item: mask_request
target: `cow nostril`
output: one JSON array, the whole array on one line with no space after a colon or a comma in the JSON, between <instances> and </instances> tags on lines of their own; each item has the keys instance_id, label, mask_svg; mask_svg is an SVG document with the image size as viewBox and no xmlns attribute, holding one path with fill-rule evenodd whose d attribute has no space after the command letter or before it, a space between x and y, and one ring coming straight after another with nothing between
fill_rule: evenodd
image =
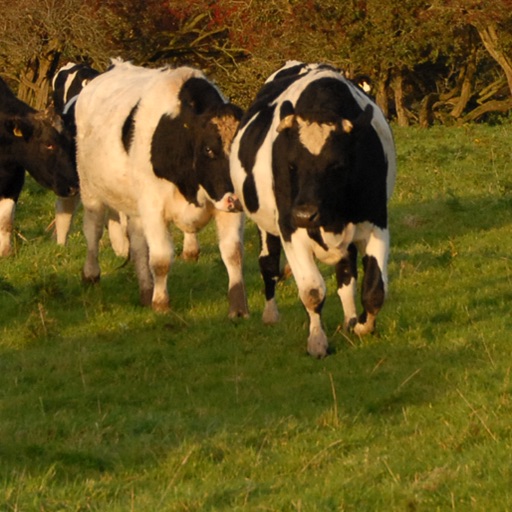
<instances>
[{"instance_id":1,"label":"cow nostril","mask_svg":"<svg viewBox=\"0 0 512 512\"><path fill-rule=\"evenodd\" d=\"M317 226L319 222L319 212L317 208L313 206L309 205L304 205L293 208L293 216L295 223L297 227L303 227L307 228Z\"/></svg>"}]
</instances>

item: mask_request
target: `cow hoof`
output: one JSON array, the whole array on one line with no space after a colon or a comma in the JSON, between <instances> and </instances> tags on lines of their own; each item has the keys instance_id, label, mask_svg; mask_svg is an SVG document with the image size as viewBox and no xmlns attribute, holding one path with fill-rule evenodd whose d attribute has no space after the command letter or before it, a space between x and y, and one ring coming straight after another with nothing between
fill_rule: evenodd
<instances>
[{"instance_id":1,"label":"cow hoof","mask_svg":"<svg viewBox=\"0 0 512 512\"><path fill-rule=\"evenodd\" d=\"M227 317L231 319L236 318L249 318L249 313L247 308L237 308L239 309L234 309L229 312Z\"/></svg>"},{"instance_id":2,"label":"cow hoof","mask_svg":"<svg viewBox=\"0 0 512 512\"><path fill-rule=\"evenodd\" d=\"M270 325L278 323L279 319L279 312L276 303L274 299L266 302L262 317L263 323Z\"/></svg>"},{"instance_id":3,"label":"cow hoof","mask_svg":"<svg viewBox=\"0 0 512 512\"><path fill-rule=\"evenodd\" d=\"M367 313L366 317L366 321L364 323L358 322L354 327L353 331L356 335L360 336L364 336L370 334L374 332L376 323L376 318L374 314Z\"/></svg>"},{"instance_id":4,"label":"cow hoof","mask_svg":"<svg viewBox=\"0 0 512 512\"><path fill-rule=\"evenodd\" d=\"M315 333L309 336L307 350L309 355L320 360L328 355L328 342L325 333L323 331Z\"/></svg>"},{"instance_id":5,"label":"cow hoof","mask_svg":"<svg viewBox=\"0 0 512 512\"><path fill-rule=\"evenodd\" d=\"M152 302L152 308L155 312L160 313L165 313L169 311L170 309L169 304L166 302Z\"/></svg>"},{"instance_id":6,"label":"cow hoof","mask_svg":"<svg viewBox=\"0 0 512 512\"><path fill-rule=\"evenodd\" d=\"M358 322L357 319L357 317L353 317L349 319L350 320L344 322L344 330L347 332L353 332Z\"/></svg>"},{"instance_id":7,"label":"cow hoof","mask_svg":"<svg viewBox=\"0 0 512 512\"><path fill-rule=\"evenodd\" d=\"M147 307L152 306L152 300L153 292L152 288L147 290L141 290L139 294L139 296L140 302L142 306Z\"/></svg>"},{"instance_id":8,"label":"cow hoof","mask_svg":"<svg viewBox=\"0 0 512 512\"><path fill-rule=\"evenodd\" d=\"M367 324L363 324L359 323L357 324L356 324L353 330L354 334L361 337L372 333L374 330L373 326L369 327Z\"/></svg>"},{"instance_id":9,"label":"cow hoof","mask_svg":"<svg viewBox=\"0 0 512 512\"><path fill-rule=\"evenodd\" d=\"M184 261L190 261L194 262L198 261L199 257L199 251L195 252L196 251L183 251L181 256Z\"/></svg>"},{"instance_id":10,"label":"cow hoof","mask_svg":"<svg viewBox=\"0 0 512 512\"><path fill-rule=\"evenodd\" d=\"M93 276L89 276L85 275L82 271L82 282L87 285L93 285L99 283L100 279L100 275Z\"/></svg>"}]
</instances>

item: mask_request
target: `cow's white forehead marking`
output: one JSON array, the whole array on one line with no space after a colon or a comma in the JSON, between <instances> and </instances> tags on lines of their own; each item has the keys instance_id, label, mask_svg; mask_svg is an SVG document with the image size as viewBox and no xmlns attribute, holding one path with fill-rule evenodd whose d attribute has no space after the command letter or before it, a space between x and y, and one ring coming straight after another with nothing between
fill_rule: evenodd
<instances>
[{"instance_id":1,"label":"cow's white forehead marking","mask_svg":"<svg viewBox=\"0 0 512 512\"><path fill-rule=\"evenodd\" d=\"M229 156L231 145L232 142L239 124L238 120L232 116L224 115L226 116L212 118L211 122L216 125L219 131L223 145L224 153L225 151L226 156Z\"/></svg>"},{"instance_id":2,"label":"cow's white forehead marking","mask_svg":"<svg viewBox=\"0 0 512 512\"><path fill-rule=\"evenodd\" d=\"M332 123L327 123L321 124L319 123L306 121L299 117L297 118L299 137L300 141L308 150L311 154L316 155L320 154L330 134L336 129L336 125Z\"/></svg>"}]
</instances>

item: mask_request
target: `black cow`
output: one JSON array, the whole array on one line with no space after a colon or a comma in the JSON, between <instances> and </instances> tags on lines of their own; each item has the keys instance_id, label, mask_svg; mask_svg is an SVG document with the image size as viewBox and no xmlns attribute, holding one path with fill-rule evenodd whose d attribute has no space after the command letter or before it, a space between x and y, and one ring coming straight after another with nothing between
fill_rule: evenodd
<instances>
[{"instance_id":1,"label":"black cow","mask_svg":"<svg viewBox=\"0 0 512 512\"><path fill-rule=\"evenodd\" d=\"M73 159L73 148L71 139L63 128L62 119L50 109L44 112L38 112L17 98L4 81L0 79L0 256L9 255L11 248L11 237L15 207L23 185L25 169L41 185L52 190L59 196L75 195L79 187Z\"/></svg>"},{"instance_id":2,"label":"black cow","mask_svg":"<svg viewBox=\"0 0 512 512\"><path fill-rule=\"evenodd\" d=\"M362 90L344 77L339 71L323 64L306 64L292 61L270 77L243 118L231 151L231 174L235 190L247 213L259 227L262 245L259 261L265 285L266 302L263 319L267 324L279 320L275 299L275 285L279 275L279 259L282 246L298 286L300 297L310 317L308 352L315 357L325 357L329 348L321 321L321 314L326 292L324 280L315 263L315 257L326 263L335 265L338 284L338 291L344 310L345 326L360 335L374 331L376 314L382 306L387 286L387 264L389 245L387 202L392 192L396 171L396 161L392 133L381 111ZM362 313L358 319L355 302L358 249L363 256Z\"/></svg>"}]
</instances>

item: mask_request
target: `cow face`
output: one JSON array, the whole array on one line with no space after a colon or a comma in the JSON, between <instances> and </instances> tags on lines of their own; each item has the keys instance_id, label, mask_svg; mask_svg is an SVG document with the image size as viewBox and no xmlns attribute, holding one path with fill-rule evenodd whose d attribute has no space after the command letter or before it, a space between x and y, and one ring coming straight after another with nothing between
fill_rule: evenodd
<instances>
[{"instance_id":1,"label":"cow face","mask_svg":"<svg viewBox=\"0 0 512 512\"><path fill-rule=\"evenodd\" d=\"M229 156L232 142L236 132L242 113L241 109L231 104L225 104L201 115L195 139L194 158L194 167L198 184L217 209L224 211L242 211L241 203L234 194L229 169Z\"/></svg>"},{"instance_id":2,"label":"cow face","mask_svg":"<svg viewBox=\"0 0 512 512\"><path fill-rule=\"evenodd\" d=\"M4 120L3 129L5 140L9 148L8 152L10 160L15 161L26 169L39 184L54 191L57 195L65 197L76 194L78 190L78 179L74 162L74 147L70 136L64 131L61 119L51 111L36 113L31 113L21 117L6 116Z\"/></svg>"},{"instance_id":3,"label":"cow face","mask_svg":"<svg viewBox=\"0 0 512 512\"><path fill-rule=\"evenodd\" d=\"M353 128L352 123L345 119L318 118L314 120L291 113L285 116L277 127L278 134L273 149L274 174L277 190L277 195L281 197L281 206L290 214L291 228L316 228L320 226L328 226L333 218L339 218L348 177L348 169L350 165L350 134Z\"/></svg>"}]
</instances>

